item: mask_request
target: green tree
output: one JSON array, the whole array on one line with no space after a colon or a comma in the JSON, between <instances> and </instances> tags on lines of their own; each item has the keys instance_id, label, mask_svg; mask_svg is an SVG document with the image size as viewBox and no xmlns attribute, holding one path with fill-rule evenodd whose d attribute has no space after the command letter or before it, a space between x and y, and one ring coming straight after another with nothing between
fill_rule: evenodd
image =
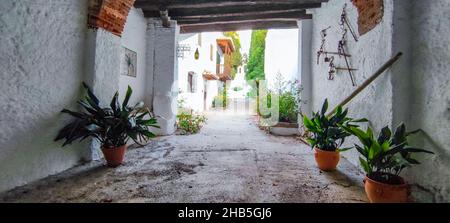
<instances>
[{"instance_id":1,"label":"green tree","mask_svg":"<svg viewBox=\"0 0 450 223\"><path fill-rule=\"evenodd\" d=\"M259 108L259 81L265 79L264 62L265 64L265 46L266 42L267 30L254 30L252 32L250 49L248 61L246 68L246 75L245 77L247 81L255 81L256 86L253 86L251 96L256 94L257 100L257 111L260 115Z\"/></svg>"},{"instance_id":2,"label":"green tree","mask_svg":"<svg viewBox=\"0 0 450 223\"><path fill-rule=\"evenodd\" d=\"M253 80L257 82L265 79L264 69L265 53L265 42L267 34L267 30L255 30L252 32L250 50L249 54L248 63L246 67L246 80Z\"/></svg>"},{"instance_id":3,"label":"green tree","mask_svg":"<svg viewBox=\"0 0 450 223\"><path fill-rule=\"evenodd\" d=\"M238 67L242 65L242 61L241 46L239 34L235 31L230 31L232 32L225 32L222 34L226 37L230 37L232 39L235 50L231 55L231 60L232 72L231 74L233 79L234 79L237 72Z\"/></svg>"}]
</instances>

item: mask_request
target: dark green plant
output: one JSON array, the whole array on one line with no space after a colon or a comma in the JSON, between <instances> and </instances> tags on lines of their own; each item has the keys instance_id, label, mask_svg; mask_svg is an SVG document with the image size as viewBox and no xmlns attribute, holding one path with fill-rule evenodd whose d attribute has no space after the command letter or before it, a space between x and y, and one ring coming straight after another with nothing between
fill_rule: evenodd
<instances>
[{"instance_id":1,"label":"dark green plant","mask_svg":"<svg viewBox=\"0 0 450 223\"><path fill-rule=\"evenodd\" d=\"M138 140L144 141L155 136L149 129L151 127L159 128L156 119L150 115L149 111L143 107L143 103L139 103L132 107L128 107L128 102L132 94L132 90L129 85L123 102L120 106L118 99L119 94L116 92L111 102L109 107L102 108L99 104L99 100L84 82L83 87L87 90L87 94L84 99L77 102L84 110L80 112L76 112L65 109L61 111L72 116L76 119L68 124L59 131L54 141L65 140L63 146L70 144L79 139L81 141L90 137L98 139L104 148L115 148L126 144L130 139L139 144Z\"/></svg>"},{"instance_id":2,"label":"dark green plant","mask_svg":"<svg viewBox=\"0 0 450 223\"><path fill-rule=\"evenodd\" d=\"M347 117L348 109L343 110L342 106L339 106L336 110L331 116L327 116L326 114L328 107L328 100L326 99L324 103L320 112L314 113L312 119L309 119L305 114L303 118L304 124L309 134L307 141L311 144L312 148L317 148L326 151L346 151L352 148L340 148L345 141L346 137L350 136L351 134L344 130L341 126L354 127L358 127L355 123L363 122L367 122L367 119L363 119L355 120L351 118Z\"/></svg>"},{"instance_id":3,"label":"dark green plant","mask_svg":"<svg viewBox=\"0 0 450 223\"><path fill-rule=\"evenodd\" d=\"M191 113L183 112L181 112L177 117L177 126L180 131L181 135L193 134L198 133L203 125L206 121L206 117L201 115L195 115Z\"/></svg>"},{"instance_id":4,"label":"dark green plant","mask_svg":"<svg viewBox=\"0 0 450 223\"><path fill-rule=\"evenodd\" d=\"M279 122L297 123L298 120L299 106L296 101L296 99L292 92L283 92L279 97Z\"/></svg>"},{"instance_id":5,"label":"dark green plant","mask_svg":"<svg viewBox=\"0 0 450 223\"><path fill-rule=\"evenodd\" d=\"M419 130L407 133L405 124L400 124L393 135L390 128L386 126L381 131L377 139L375 138L372 129L369 127L366 132L357 127L351 126L342 126L348 133L357 136L362 145L355 145L355 147L362 156L360 158L360 162L362 167L370 179L389 184L402 184L403 182L399 176L402 171L406 168L416 164L420 164L420 162L413 158L411 154L418 153L426 153L433 154L433 152L418 148L414 148L409 145L407 140L408 136L417 133Z\"/></svg>"}]
</instances>

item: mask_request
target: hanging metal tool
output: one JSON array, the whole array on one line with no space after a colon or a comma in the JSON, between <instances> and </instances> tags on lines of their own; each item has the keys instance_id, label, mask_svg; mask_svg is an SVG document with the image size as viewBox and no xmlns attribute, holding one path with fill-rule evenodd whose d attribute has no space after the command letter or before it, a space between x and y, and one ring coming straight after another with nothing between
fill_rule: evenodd
<instances>
[{"instance_id":1,"label":"hanging metal tool","mask_svg":"<svg viewBox=\"0 0 450 223\"><path fill-rule=\"evenodd\" d=\"M344 4L343 11L341 15L341 21L340 25L343 26L347 26L348 29L352 35L355 41L358 42L358 38L352 27L349 22L348 19L346 11L347 4Z\"/></svg>"},{"instance_id":2,"label":"hanging metal tool","mask_svg":"<svg viewBox=\"0 0 450 223\"><path fill-rule=\"evenodd\" d=\"M348 31L347 28L348 26L351 31L350 25L349 27L346 14L346 5L345 3L341 17L340 27L342 31L342 35L341 39L338 44L338 51L339 57L344 57L345 62L346 64L346 68L348 71L353 86L356 86L356 84L354 76L352 71L356 69L350 67L350 64L348 59L348 55L346 52L347 39L347 35ZM357 40L356 36L352 33L356 41L358 41Z\"/></svg>"},{"instance_id":3,"label":"hanging metal tool","mask_svg":"<svg viewBox=\"0 0 450 223\"><path fill-rule=\"evenodd\" d=\"M331 26L327 27L329 28L324 29L320 32L321 38L321 46L318 52L317 53L317 65L319 65L321 55L326 53L325 48L326 39L327 35L327 30L331 28ZM329 59L327 55L326 55L325 60L325 62L328 62Z\"/></svg>"},{"instance_id":4,"label":"hanging metal tool","mask_svg":"<svg viewBox=\"0 0 450 223\"><path fill-rule=\"evenodd\" d=\"M329 75L328 79L330 80L334 80L335 75L337 71L336 67L334 63L334 59L335 60L334 56L331 56L329 59Z\"/></svg>"}]
</instances>

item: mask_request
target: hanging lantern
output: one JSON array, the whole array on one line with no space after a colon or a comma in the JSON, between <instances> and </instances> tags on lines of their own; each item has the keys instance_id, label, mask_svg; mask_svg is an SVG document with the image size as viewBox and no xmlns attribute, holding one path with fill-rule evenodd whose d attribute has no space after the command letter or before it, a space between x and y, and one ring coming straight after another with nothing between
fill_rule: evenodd
<instances>
[{"instance_id":1,"label":"hanging lantern","mask_svg":"<svg viewBox=\"0 0 450 223\"><path fill-rule=\"evenodd\" d=\"M199 58L199 51L197 47L195 54L194 55L195 60L198 60Z\"/></svg>"}]
</instances>

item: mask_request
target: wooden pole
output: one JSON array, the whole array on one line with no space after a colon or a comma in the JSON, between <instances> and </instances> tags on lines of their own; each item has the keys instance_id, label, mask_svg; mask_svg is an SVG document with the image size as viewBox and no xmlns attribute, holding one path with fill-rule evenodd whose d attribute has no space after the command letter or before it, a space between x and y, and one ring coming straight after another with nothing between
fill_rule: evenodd
<instances>
[{"instance_id":1,"label":"wooden pole","mask_svg":"<svg viewBox=\"0 0 450 223\"><path fill-rule=\"evenodd\" d=\"M400 52L395 56L387 62L359 87L349 96L344 100L330 112L327 116L331 116L336 111L339 106L343 106L345 105L361 92L375 80L389 68L396 62L400 59L403 54L403 53Z\"/></svg>"}]
</instances>

